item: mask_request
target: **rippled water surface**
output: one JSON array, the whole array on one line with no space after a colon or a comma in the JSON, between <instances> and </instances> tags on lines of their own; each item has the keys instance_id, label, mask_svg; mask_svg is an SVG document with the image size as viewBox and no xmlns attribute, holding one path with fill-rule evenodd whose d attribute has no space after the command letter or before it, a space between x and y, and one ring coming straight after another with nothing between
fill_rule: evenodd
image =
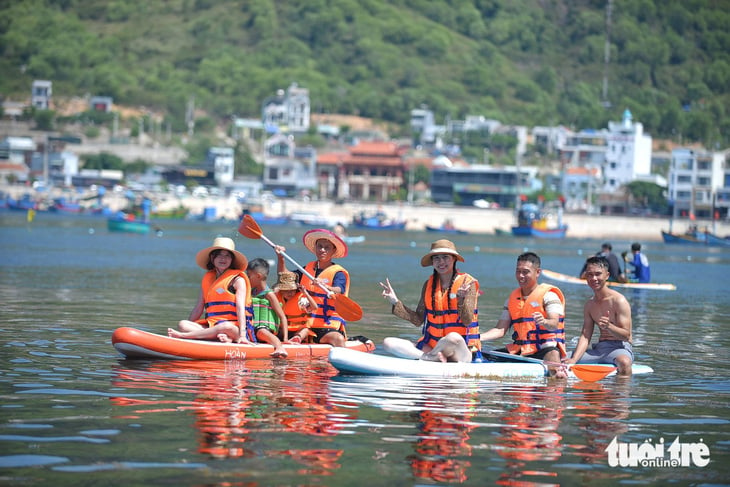
<instances>
[{"instance_id":1,"label":"rippled water surface","mask_svg":"<svg viewBox=\"0 0 730 487\"><path fill-rule=\"evenodd\" d=\"M730 269L730 250L667 246L656 242L644 243L655 282L675 282L678 291L624 291L633 308L635 346L639 362L653 366L655 373L626 380L608 378L596 383L547 381L517 382L340 376L326 361L267 360L219 362L124 361L109 342L112 330L123 325L160 333L187 315L196 300L201 272L194 264L194 254L218 235L231 236L247 257L275 257L266 243L238 236L234 223L162 222L162 237L107 233L103 219L39 214L30 225L22 213L0 213L0 299L3 315L0 346L0 485L248 485L505 485L724 484L730 476L729 357L730 305L726 285ZM351 297L364 306L365 317L349 329L381 343L384 336L416 337L419 329L392 317L379 292L378 281L389 276L401 299L413 305L428 271L418 264L436 234L412 232L365 233L367 242L351 246L349 256L341 261L354 277ZM584 257L599 249L600 241L572 240L549 242L480 235L457 235L453 239L467 260L460 268L478 277L484 292L479 301L482 330L495 324L504 300L514 286L514 258L526 248L540 253L545 268L575 275ZM680 444L703 443L709 451L707 466L610 466L606 449L616 436L621 443L670 445L678 436ZM582 304L591 292L586 286L562 284L567 300L567 331L574 344L582 322ZM302 264L309 258L300 241L304 228L264 227L265 233ZM612 242L619 253L631 242Z\"/></svg>"}]
</instances>

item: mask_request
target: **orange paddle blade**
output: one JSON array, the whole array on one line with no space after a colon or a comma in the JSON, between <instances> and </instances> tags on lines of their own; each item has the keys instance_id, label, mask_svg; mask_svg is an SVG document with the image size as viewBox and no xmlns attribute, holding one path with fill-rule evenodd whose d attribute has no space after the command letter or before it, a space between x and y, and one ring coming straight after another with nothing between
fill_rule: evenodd
<instances>
[{"instance_id":1,"label":"orange paddle blade","mask_svg":"<svg viewBox=\"0 0 730 487\"><path fill-rule=\"evenodd\" d=\"M579 365L577 364L570 367L577 378L589 382L595 382L604 378L618 368L614 367L610 367L598 365Z\"/></svg>"},{"instance_id":2,"label":"orange paddle blade","mask_svg":"<svg viewBox=\"0 0 730 487\"><path fill-rule=\"evenodd\" d=\"M242 219L238 229L239 233L249 238L254 239L260 239L263 233L260 227L253 217L249 214L246 214Z\"/></svg>"},{"instance_id":3,"label":"orange paddle blade","mask_svg":"<svg viewBox=\"0 0 730 487\"><path fill-rule=\"evenodd\" d=\"M363 313L360 305L348 297L342 294L334 294L333 296L335 311L346 321L359 321L362 317Z\"/></svg>"}]
</instances>

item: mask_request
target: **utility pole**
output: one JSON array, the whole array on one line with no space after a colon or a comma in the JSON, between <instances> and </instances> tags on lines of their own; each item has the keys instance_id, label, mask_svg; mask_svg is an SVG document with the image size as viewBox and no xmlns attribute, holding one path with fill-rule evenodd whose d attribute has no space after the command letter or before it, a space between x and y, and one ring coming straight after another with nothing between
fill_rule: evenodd
<instances>
[{"instance_id":1,"label":"utility pole","mask_svg":"<svg viewBox=\"0 0 730 487\"><path fill-rule=\"evenodd\" d=\"M607 0L606 13L606 31L604 47L604 68L602 92L602 104L604 108L610 108L611 104L608 98L608 69L610 58L610 39L612 19L612 14L613 0Z\"/></svg>"}]
</instances>

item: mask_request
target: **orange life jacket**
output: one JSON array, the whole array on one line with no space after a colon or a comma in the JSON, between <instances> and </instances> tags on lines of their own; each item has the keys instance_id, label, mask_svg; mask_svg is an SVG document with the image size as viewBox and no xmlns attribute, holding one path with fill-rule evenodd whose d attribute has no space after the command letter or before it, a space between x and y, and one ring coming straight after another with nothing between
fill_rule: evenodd
<instances>
[{"instance_id":1,"label":"orange life jacket","mask_svg":"<svg viewBox=\"0 0 730 487\"><path fill-rule=\"evenodd\" d=\"M424 298L426 316L423 328L423 335L416 344L418 349L422 349L427 343L432 349L440 339L450 332L460 333L470 350L481 350L481 345L478 321L478 309L474 309L471 323L465 324L461 322L457 302L456 291L467 278L472 279L478 294L479 288L478 281L468 274L459 272L448 290L443 293L437 277L432 278L427 281ZM436 290L432 288L436 280Z\"/></svg>"},{"instance_id":2,"label":"orange life jacket","mask_svg":"<svg viewBox=\"0 0 730 487\"><path fill-rule=\"evenodd\" d=\"M301 279L301 284L312 296L319 306L312 314L312 321L311 328L324 328L340 330L344 332L346 323L344 319L338 315L334 308L333 301L324 290L303 273ZM319 275L315 275L317 262L314 261L307 264L305 268L311 275L322 280L329 285L332 285L336 273L341 272L345 273L346 278L346 289L343 290L343 294L347 296L349 292L350 281L349 274L343 267L337 264L333 264L321 271Z\"/></svg>"},{"instance_id":3,"label":"orange life jacket","mask_svg":"<svg viewBox=\"0 0 730 487\"><path fill-rule=\"evenodd\" d=\"M281 295L281 292L277 292L277 296L283 305L282 308L284 313L287 318L288 328L289 333L294 333L301 330L301 329L310 327L313 320L309 312L300 308L299 303L300 298L304 297L303 292L298 292L291 297L288 301L284 301Z\"/></svg>"},{"instance_id":4,"label":"orange life jacket","mask_svg":"<svg viewBox=\"0 0 730 487\"><path fill-rule=\"evenodd\" d=\"M511 354L532 355L547 346L557 346L561 357L566 356L564 321L564 315L560 316L558 328L553 330L537 326L532 315L536 312L540 312L543 316L548 317L544 307L544 295L550 291L554 292L565 307L565 299L559 288L546 284L540 284L533 290L529 296L523 298L520 287L513 291L508 299L508 308L514 330L512 337L514 343L507 345L507 349Z\"/></svg>"},{"instance_id":5,"label":"orange life jacket","mask_svg":"<svg viewBox=\"0 0 730 487\"><path fill-rule=\"evenodd\" d=\"M244 321L249 340L255 341L252 323L253 311L250 282L245 272L237 269L227 269L220 277L216 277L216 270L211 270L204 274L201 283L204 299L205 321L210 328L223 320L238 324L235 292L231 292L230 288L235 278L241 278L245 280L247 289L245 306L246 314Z\"/></svg>"}]
</instances>

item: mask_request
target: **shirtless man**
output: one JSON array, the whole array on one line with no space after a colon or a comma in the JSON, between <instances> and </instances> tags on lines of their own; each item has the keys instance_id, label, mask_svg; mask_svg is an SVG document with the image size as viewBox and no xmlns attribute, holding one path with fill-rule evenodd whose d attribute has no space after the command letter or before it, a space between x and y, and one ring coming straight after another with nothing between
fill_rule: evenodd
<instances>
[{"instance_id":1,"label":"shirtless man","mask_svg":"<svg viewBox=\"0 0 730 487\"><path fill-rule=\"evenodd\" d=\"M586 272L587 285L593 290L593 295L584 305L584 322L580 338L571 358L565 360L565 364L586 363L609 363L618 367L618 374L622 376L630 376L633 361L632 340L632 322L630 305L623 295L607 286L607 282L609 274L609 264L605 257L597 256L587 259ZM596 325L600 329L600 334L598 342L588 349Z\"/></svg>"}]
</instances>

